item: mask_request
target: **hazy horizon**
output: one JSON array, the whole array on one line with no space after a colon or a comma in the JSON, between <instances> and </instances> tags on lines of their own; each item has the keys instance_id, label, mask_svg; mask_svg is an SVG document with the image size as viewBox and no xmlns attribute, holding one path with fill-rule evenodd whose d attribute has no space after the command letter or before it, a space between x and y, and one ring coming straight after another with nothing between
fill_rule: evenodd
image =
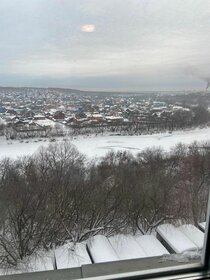
<instances>
[{"instance_id":1,"label":"hazy horizon","mask_svg":"<svg viewBox=\"0 0 210 280\"><path fill-rule=\"evenodd\" d=\"M20 88L27 89L44 89L42 90L49 89L68 90L81 92L85 92L90 93L88 92L97 93L116 93L123 94L130 93L134 94L151 93L186 93L197 93L201 92L205 93L209 93L209 88L207 91L206 88L190 89L183 89L175 90L177 89L171 90L136 90L128 89L130 90L122 89L115 89L117 90L111 89L96 88L90 89L76 88L68 87L46 86L32 86L34 85L28 86L12 86L8 85L2 86L0 84L0 89L5 89L9 88L16 89L22 89Z\"/></svg>"}]
</instances>

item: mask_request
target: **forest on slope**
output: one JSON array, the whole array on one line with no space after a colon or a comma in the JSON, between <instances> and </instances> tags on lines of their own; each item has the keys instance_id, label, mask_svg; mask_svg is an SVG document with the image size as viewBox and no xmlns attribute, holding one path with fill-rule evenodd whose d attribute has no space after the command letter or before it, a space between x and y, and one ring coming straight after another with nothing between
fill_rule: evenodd
<instances>
[{"instance_id":1,"label":"forest on slope","mask_svg":"<svg viewBox=\"0 0 210 280\"><path fill-rule=\"evenodd\" d=\"M7 265L16 266L20 260L35 253L41 249L47 250L56 246L64 244L68 241L73 242L80 242L100 233L109 236L119 233L129 233L134 234L138 231L144 233L151 233L159 224L167 222L174 224L181 223L192 223L196 225L200 222L205 220L206 214L210 175L210 151L207 146L195 143L189 146L179 145L167 152L157 148L144 150L135 156L128 152L110 152L97 163L87 159L69 142L53 144L39 150L36 154L14 160L7 158L0 160L0 262L2 266Z\"/></svg>"}]
</instances>

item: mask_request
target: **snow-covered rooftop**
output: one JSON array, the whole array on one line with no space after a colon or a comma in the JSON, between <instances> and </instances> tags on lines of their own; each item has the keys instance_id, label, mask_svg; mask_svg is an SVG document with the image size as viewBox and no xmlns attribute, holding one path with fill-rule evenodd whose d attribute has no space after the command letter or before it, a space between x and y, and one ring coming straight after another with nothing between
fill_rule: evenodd
<instances>
[{"instance_id":1,"label":"snow-covered rooftop","mask_svg":"<svg viewBox=\"0 0 210 280\"><path fill-rule=\"evenodd\" d=\"M93 260L93 262L98 263L102 262L117 261L120 259L106 237L101 235L97 235L88 240L87 244L88 248Z\"/></svg>"},{"instance_id":2,"label":"snow-covered rooftop","mask_svg":"<svg viewBox=\"0 0 210 280\"><path fill-rule=\"evenodd\" d=\"M156 237L152 235L138 235L140 236L135 236L135 238L138 243L144 251L148 257L160 256L165 254L169 254L168 250L164 247Z\"/></svg>"},{"instance_id":3,"label":"snow-covered rooftop","mask_svg":"<svg viewBox=\"0 0 210 280\"><path fill-rule=\"evenodd\" d=\"M179 230L187 236L198 248L198 249L202 249L203 248L204 238L204 233L202 232L197 228L193 225L189 224L187 225L183 225L179 227Z\"/></svg>"},{"instance_id":4,"label":"snow-covered rooftop","mask_svg":"<svg viewBox=\"0 0 210 280\"><path fill-rule=\"evenodd\" d=\"M116 235L114 236L109 238L109 241L116 252L120 260L129 259L139 258L143 258L147 257L147 256L145 252L132 235Z\"/></svg>"},{"instance_id":5,"label":"snow-covered rooftop","mask_svg":"<svg viewBox=\"0 0 210 280\"><path fill-rule=\"evenodd\" d=\"M44 251L42 250L28 258L18 266L16 270L12 269L6 270L0 269L0 275L7 274L13 274L26 272L45 271L58 269L77 268L94 263L103 263L123 260L140 259L146 262L145 258L152 257L162 257L159 261L163 262L169 260L174 260L182 262L190 257L194 256L197 258L201 256L198 249L202 248L203 233L193 225L185 225L178 227L178 228L170 224L165 224L158 226L157 233L160 234L163 239L163 244L153 235L129 235L119 234L108 238L103 235L97 235L90 238L85 242L77 243L70 242L53 250ZM165 249L166 243L178 254L172 255Z\"/></svg>"},{"instance_id":6,"label":"snow-covered rooftop","mask_svg":"<svg viewBox=\"0 0 210 280\"><path fill-rule=\"evenodd\" d=\"M157 232L160 236L170 247L175 253L182 253L186 251L197 250L198 248L188 237L177 228L170 224L164 224L159 226L158 225Z\"/></svg>"},{"instance_id":7,"label":"snow-covered rooftop","mask_svg":"<svg viewBox=\"0 0 210 280\"><path fill-rule=\"evenodd\" d=\"M58 269L63 269L68 268L79 267L82 265L86 264L90 264L92 263L86 249L86 245L82 243L75 243L77 244L72 243L68 243L55 249L55 251L56 265Z\"/></svg>"}]
</instances>

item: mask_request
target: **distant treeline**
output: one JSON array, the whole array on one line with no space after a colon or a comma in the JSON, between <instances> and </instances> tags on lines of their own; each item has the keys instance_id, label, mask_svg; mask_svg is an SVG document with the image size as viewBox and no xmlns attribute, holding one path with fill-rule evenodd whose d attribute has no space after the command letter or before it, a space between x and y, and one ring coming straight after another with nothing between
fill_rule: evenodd
<instances>
[{"instance_id":1,"label":"distant treeline","mask_svg":"<svg viewBox=\"0 0 210 280\"><path fill-rule=\"evenodd\" d=\"M25 157L17 160L5 159L0 161L0 260L2 265L17 265L19 261L41 249L47 249L63 244L67 241L79 242L99 233L110 235L118 233L134 233L138 231L149 233L162 223L169 222L174 224L183 222L197 224L205 220L210 176L210 151L207 145L201 146L195 143L190 146L179 145L168 153L166 153L159 149L148 149L135 156L127 152L110 152L98 162L88 160L72 145L68 141L61 144L52 144L47 148L42 148L35 156Z\"/></svg>"}]
</instances>

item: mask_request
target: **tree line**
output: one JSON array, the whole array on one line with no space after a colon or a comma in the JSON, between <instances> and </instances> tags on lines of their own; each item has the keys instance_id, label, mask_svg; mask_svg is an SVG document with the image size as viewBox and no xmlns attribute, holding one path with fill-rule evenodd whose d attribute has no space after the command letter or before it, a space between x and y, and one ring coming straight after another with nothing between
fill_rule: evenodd
<instances>
[{"instance_id":1,"label":"tree line","mask_svg":"<svg viewBox=\"0 0 210 280\"><path fill-rule=\"evenodd\" d=\"M195 143L189 146L179 145L167 153L160 149L147 149L135 156L128 152L110 152L99 161L88 161L69 141L59 144L51 144L46 148L42 148L35 155L21 158L14 160L7 158L0 161L0 261L2 265L15 265L26 257L35 253L40 249L49 249L63 244L67 241L80 242L93 235L100 233L108 236L118 233L135 233L140 230L143 234L152 232L160 224L166 222L175 223L192 223L196 225L200 222L205 220L209 185L210 151L207 145L199 145Z\"/></svg>"}]
</instances>

